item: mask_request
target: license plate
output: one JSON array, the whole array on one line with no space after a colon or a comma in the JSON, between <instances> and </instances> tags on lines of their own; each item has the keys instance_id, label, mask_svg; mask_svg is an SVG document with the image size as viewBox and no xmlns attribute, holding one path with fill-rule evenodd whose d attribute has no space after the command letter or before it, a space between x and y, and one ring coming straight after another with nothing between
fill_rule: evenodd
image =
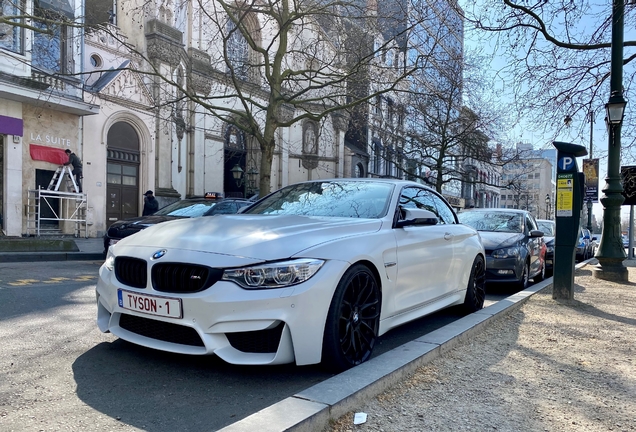
<instances>
[{"instance_id":1,"label":"license plate","mask_svg":"<svg viewBox=\"0 0 636 432\"><path fill-rule=\"evenodd\" d=\"M120 289L118 291L118 302L119 306L125 309L131 310L157 316L175 318L182 318L182 308L181 299L168 297L148 295Z\"/></svg>"}]
</instances>

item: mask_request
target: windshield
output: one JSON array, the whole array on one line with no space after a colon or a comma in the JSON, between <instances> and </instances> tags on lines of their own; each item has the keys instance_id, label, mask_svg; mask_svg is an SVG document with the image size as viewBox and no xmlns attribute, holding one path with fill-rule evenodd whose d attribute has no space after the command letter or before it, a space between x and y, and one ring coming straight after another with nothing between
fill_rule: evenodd
<instances>
[{"instance_id":1,"label":"windshield","mask_svg":"<svg viewBox=\"0 0 636 432\"><path fill-rule=\"evenodd\" d=\"M538 227L539 230L543 232L545 236L555 236L555 225L553 222L549 221L537 221Z\"/></svg>"},{"instance_id":2,"label":"windshield","mask_svg":"<svg viewBox=\"0 0 636 432\"><path fill-rule=\"evenodd\" d=\"M220 201L214 200L202 200L198 201L186 200L181 200L166 206L154 213L154 215L164 216L185 217L183 218L200 217L207 211L218 203Z\"/></svg>"},{"instance_id":3,"label":"windshield","mask_svg":"<svg viewBox=\"0 0 636 432\"><path fill-rule=\"evenodd\" d=\"M499 212L466 211L457 215L461 223L468 225L480 231L502 232L509 233L523 233L522 215L518 213Z\"/></svg>"},{"instance_id":4,"label":"windshield","mask_svg":"<svg viewBox=\"0 0 636 432\"><path fill-rule=\"evenodd\" d=\"M380 182L342 181L325 181L323 182L314 182L302 183L286 187L272 194L248 210L243 214L265 214L276 215L281 214L315 216L359 218L380 218L386 215L394 185Z\"/></svg>"}]
</instances>

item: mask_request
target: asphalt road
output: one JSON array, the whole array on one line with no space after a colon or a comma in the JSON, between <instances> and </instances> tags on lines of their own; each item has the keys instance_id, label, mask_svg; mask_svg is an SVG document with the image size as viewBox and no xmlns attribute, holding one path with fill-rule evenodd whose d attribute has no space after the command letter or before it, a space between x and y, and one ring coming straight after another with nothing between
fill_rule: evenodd
<instances>
[{"instance_id":1,"label":"asphalt road","mask_svg":"<svg viewBox=\"0 0 636 432\"><path fill-rule=\"evenodd\" d=\"M95 283L100 262L47 262L43 263L0 263L0 392L0 431L70 430L74 431L137 430L159 432L217 430L332 376L316 366L239 367L227 364L215 357L198 357L170 354L139 347L120 340L109 334L101 334L95 324ZM378 355L453 321L461 316L458 310L452 308L390 331L381 338L373 354ZM488 304L496 301L508 294L488 295Z\"/></svg>"}]
</instances>

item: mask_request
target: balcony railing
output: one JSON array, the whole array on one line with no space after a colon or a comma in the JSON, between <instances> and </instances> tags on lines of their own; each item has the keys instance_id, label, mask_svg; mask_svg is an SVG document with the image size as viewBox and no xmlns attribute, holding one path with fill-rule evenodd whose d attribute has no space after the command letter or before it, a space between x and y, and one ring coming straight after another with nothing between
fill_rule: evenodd
<instances>
[{"instance_id":1,"label":"balcony railing","mask_svg":"<svg viewBox=\"0 0 636 432\"><path fill-rule=\"evenodd\" d=\"M54 91L52 92L63 94L64 96L71 97L78 99L82 98L81 80L73 77L64 77L53 75L39 71L32 71L32 78L33 80L47 85L49 90Z\"/></svg>"}]
</instances>

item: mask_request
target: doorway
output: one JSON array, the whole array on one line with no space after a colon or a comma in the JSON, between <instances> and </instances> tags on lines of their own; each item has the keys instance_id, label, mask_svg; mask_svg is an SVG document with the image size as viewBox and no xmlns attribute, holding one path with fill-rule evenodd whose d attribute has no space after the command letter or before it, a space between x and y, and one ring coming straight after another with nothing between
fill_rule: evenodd
<instances>
[{"instance_id":1,"label":"doorway","mask_svg":"<svg viewBox=\"0 0 636 432\"><path fill-rule=\"evenodd\" d=\"M39 224L41 229L47 230L59 228L59 220L49 220L52 219L59 219L60 211L60 198L52 198L50 197L45 199L40 199L39 217L40 219ZM55 173L55 170L48 170L36 169L35 189L47 189Z\"/></svg>"},{"instance_id":2,"label":"doorway","mask_svg":"<svg viewBox=\"0 0 636 432\"><path fill-rule=\"evenodd\" d=\"M131 125L125 122L117 122L110 128L107 137L107 185L106 208L106 228L118 220L139 216L140 193L139 188L139 168L140 162L139 139L138 134Z\"/></svg>"}]
</instances>

